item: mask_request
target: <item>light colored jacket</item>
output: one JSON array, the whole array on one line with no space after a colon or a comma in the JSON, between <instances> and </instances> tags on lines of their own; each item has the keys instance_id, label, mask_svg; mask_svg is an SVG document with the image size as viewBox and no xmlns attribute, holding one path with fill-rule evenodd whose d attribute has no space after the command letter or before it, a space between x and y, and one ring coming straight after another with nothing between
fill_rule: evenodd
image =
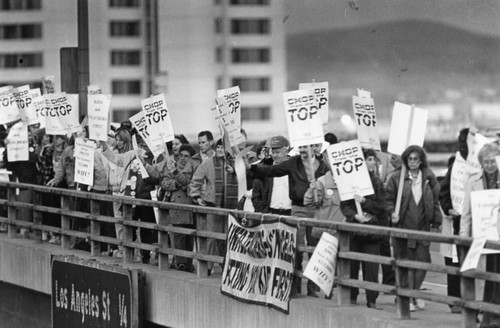
<instances>
[{"instance_id":1,"label":"light colored jacket","mask_svg":"<svg viewBox=\"0 0 500 328\"><path fill-rule=\"evenodd\" d=\"M485 188L484 171L482 170L477 173L472 175L467 181L465 188L465 193L463 213L460 220L460 231L459 235L462 237L468 237L472 236L472 223L471 202L471 198L470 196L472 191L477 191L484 190Z\"/></svg>"}]
</instances>

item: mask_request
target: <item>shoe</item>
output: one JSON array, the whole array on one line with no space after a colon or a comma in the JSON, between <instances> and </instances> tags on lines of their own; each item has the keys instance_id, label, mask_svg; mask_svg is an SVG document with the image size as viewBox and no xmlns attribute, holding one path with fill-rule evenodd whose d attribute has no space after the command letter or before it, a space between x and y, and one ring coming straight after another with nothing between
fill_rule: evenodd
<instances>
[{"instance_id":1,"label":"shoe","mask_svg":"<svg viewBox=\"0 0 500 328\"><path fill-rule=\"evenodd\" d=\"M384 309L376 304L377 303L372 302L368 302L367 305L368 308L370 308L378 310L382 310Z\"/></svg>"},{"instance_id":2,"label":"shoe","mask_svg":"<svg viewBox=\"0 0 500 328\"><path fill-rule=\"evenodd\" d=\"M415 299L415 305L418 309L423 310L425 309L425 304L424 300L420 299Z\"/></svg>"},{"instance_id":3,"label":"shoe","mask_svg":"<svg viewBox=\"0 0 500 328\"><path fill-rule=\"evenodd\" d=\"M461 314L461 307L454 305L450 307L451 314L452 313L457 314Z\"/></svg>"},{"instance_id":4,"label":"shoe","mask_svg":"<svg viewBox=\"0 0 500 328\"><path fill-rule=\"evenodd\" d=\"M418 310L417 309L416 306L412 303L409 304L410 308L410 312L414 312Z\"/></svg>"}]
</instances>

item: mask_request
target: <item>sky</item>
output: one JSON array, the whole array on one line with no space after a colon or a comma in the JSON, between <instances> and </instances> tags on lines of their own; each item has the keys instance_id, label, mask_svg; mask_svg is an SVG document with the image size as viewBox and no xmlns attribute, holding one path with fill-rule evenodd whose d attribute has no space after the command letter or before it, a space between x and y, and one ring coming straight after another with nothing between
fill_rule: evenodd
<instances>
[{"instance_id":1,"label":"sky","mask_svg":"<svg viewBox=\"0 0 500 328\"><path fill-rule=\"evenodd\" d=\"M349 7L348 0L285 0L285 21L287 33L293 33L326 29L354 27L392 20L418 19L442 22L476 32L500 37L500 0L354 0L359 10L354 10Z\"/></svg>"}]
</instances>

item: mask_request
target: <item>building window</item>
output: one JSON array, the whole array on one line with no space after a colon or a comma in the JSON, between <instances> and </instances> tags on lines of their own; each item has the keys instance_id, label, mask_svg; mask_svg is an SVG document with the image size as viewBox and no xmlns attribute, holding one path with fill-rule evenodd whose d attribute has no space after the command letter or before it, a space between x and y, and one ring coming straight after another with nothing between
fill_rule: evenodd
<instances>
[{"instance_id":1,"label":"building window","mask_svg":"<svg viewBox=\"0 0 500 328\"><path fill-rule=\"evenodd\" d=\"M231 5L269 5L270 1L271 0L232 0L230 1Z\"/></svg>"},{"instance_id":2,"label":"building window","mask_svg":"<svg viewBox=\"0 0 500 328\"><path fill-rule=\"evenodd\" d=\"M0 27L0 39L40 39L42 36L42 24L2 24Z\"/></svg>"},{"instance_id":3,"label":"building window","mask_svg":"<svg viewBox=\"0 0 500 328\"><path fill-rule=\"evenodd\" d=\"M0 10L6 10L4 11L13 10L38 10L42 8L42 0L0 0Z\"/></svg>"},{"instance_id":4,"label":"building window","mask_svg":"<svg viewBox=\"0 0 500 328\"><path fill-rule=\"evenodd\" d=\"M224 55L223 48L221 47L217 47L216 50L216 62L218 63L222 63L224 60Z\"/></svg>"},{"instance_id":5,"label":"building window","mask_svg":"<svg viewBox=\"0 0 500 328\"><path fill-rule=\"evenodd\" d=\"M231 34L270 34L270 21L267 19L232 19L231 22Z\"/></svg>"},{"instance_id":6,"label":"building window","mask_svg":"<svg viewBox=\"0 0 500 328\"><path fill-rule=\"evenodd\" d=\"M43 87L43 85L41 81L2 81L0 84L0 88L6 86L20 86L29 85L30 89L40 88L41 90Z\"/></svg>"},{"instance_id":7,"label":"building window","mask_svg":"<svg viewBox=\"0 0 500 328\"><path fill-rule=\"evenodd\" d=\"M125 8L140 7L140 1L138 0L109 0L109 7L118 8Z\"/></svg>"},{"instance_id":8,"label":"building window","mask_svg":"<svg viewBox=\"0 0 500 328\"><path fill-rule=\"evenodd\" d=\"M218 76L216 80L216 90L219 90L224 89L223 77L222 76Z\"/></svg>"},{"instance_id":9,"label":"building window","mask_svg":"<svg viewBox=\"0 0 500 328\"><path fill-rule=\"evenodd\" d=\"M214 22L215 33L218 34L224 33L223 32L223 19L221 18L216 18Z\"/></svg>"},{"instance_id":10,"label":"building window","mask_svg":"<svg viewBox=\"0 0 500 328\"><path fill-rule=\"evenodd\" d=\"M36 67L43 67L43 53L20 53L16 54L8 53L0 53L0 68L13 68Z\"/></svg>"},{"instance_id":11,"label":"building window","mask_svg":"<svg viewBox=\"0 0 500 328\"><path fill-rule=\"evenodd\" d=\"M266 48L233 48L231 52L231 57L232 63L266 63L270 62L270 49Z\"/></svg>"},{"instance_id":12,"label":"building window","mask_svg":"<svg viewBox=\"0 0 500 328\"><path fill-rule=\"evenodd\" d=\"M242 121L252 121L259 120L257 121L269 120L270 116L271 110L269 106L242 106L241 113L241 117Z\"/></svg>"},{"instance_id":13,"label":"building window","mask_svg":"<svg viewBox=\"0 0 500 328\"><path fill-rule=\"evenodd\" d=\"M136 109L113 109L112 114L112 121L115 122L119 123L123 122L127 120L132 116L138 113L140 111Z\"/></svg>"},{"instance_id":14,"label":"building window","mask_svg":"<svg viewBox=\"0 0 500 328\"><path fill-rule=\"evenodd\" d=\"M141 81L139 80L113 80L112 83L112 94L129 95L137 95L141 94Z\"/></svg>"},{"instance_id":15,"label":"building window","mask_svg":"<svg viewBox=\"0 0 500 328\"><path fill-rule=\"evenodd\" d=\"M138 50L113 50L111 53L111 65L114 66L137 66L141 64L141 52Z\"/></svg>"},{"instance_id":16,"label":"building window","mask_svg":"<svg viewBox=\"0 0 500 328\"><path fill-rule=\"evenodd\" d=\"M270 78L265 77L257 78L250 78L244 77L246 78L233 78L232 81L232 85L238 85L240 88L241 92L257 92L270 91Z\"/></svg>"},{"instance_id":17,"label":"building window","mask_svg":"<svg viewBox=\"0 0 500 328\"><path fill-rule=\"evenodd\" d=\"M110 34L112 37L133 36L139 36L140 34L140 22L138 21L112 21L110 24Z\"/></svg>"}]
</instances>

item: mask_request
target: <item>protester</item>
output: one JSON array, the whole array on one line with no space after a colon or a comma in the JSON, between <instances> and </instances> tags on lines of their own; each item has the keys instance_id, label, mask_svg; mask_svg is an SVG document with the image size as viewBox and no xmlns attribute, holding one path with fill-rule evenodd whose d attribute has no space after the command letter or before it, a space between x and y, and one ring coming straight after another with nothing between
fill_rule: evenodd
<instances>
[{"instance_id":1,"label":"protester","mask_svg":"<svg viewBox=\"0 0 500 328\"><path fill-rule=\"evenodd\" d=\"M391 215L392 225L399 228L422 231L430 231L431 227L437 228L441 225L442 217L438 201L439 191L439 185L434 174L428 166L426 153L421 146L412 145L405 149L401 157L403 164L407 171L405 176L399 212L395 213L398 190L402 169L397 169L389 175L386 187L387 210ZM405 252L409 260L431 263L431 260L428 241L411 239L406 240L394 239L394 256L400 259ZM426 270L409 269L409 288L419 290L426 276ZM410 311L416 311L417 308L421 310L425 309L425 302L421 299L413 299L410 305Z\"/></svg>"},{"instance_id":2,"label":"protester","mask_svg":"<svg viewBox=\"0 0 500 328\"><path fill-rule=\"evenodd\" d=\"M203 160L208 159L214 157L215 153L213 149L213 142L214 144L213 134L209 131L201 131L198 135L198 140L199 152L195 154L187 164L183 171L190 181L193 176L196 170Z\"/></svg>"},{"instance_id":3,"label":"protester","mask_svg":"<svg viewBox=\"0 0 500 328\"><path fill-rule=\"evenodd\" d=\"M454 235L459 235L460 231L460 222L461 218L460 213L456 211L453 207L451 195L451 177L454 165L455 156L452 156L449 160L448 169L443 179L440 184L441 187L439 197L441 207L445 215L444 220L451 220L452 231L450 232ZM447 275L447 296L461 297L460 284L460 277L456 275ZM469 128L465 128L460 131L458 138L459 154L463 160L467 160L468 152L467 137L469 133ZM450 266L459 267L460 265L458 261L454 261L452 257L444 256L445 265ZM461 313L461 307L454 305L449 307L452 313ZM451 245L451 247L455 247L455 245Z\"/></svg>"},{"instance_id":4,"label":"protester","mask_svg":"<svg viewBox=\"0 0 500 328\"><path fill-rule=\"evenodd\" d=\"M169 153L173 158L174 162L178 162L180 155L180 149L181 145L185 144L189 144L189 143L186 137L182 134L175 134L174 136L174 140L170 142L167 143L167 148Z\"/></svg>"},{"instance_id":5,"label":"protester","mask_svg":"<svg viewBox=\"0 0 500 328\"><path fill-rule=\"evenodd\" d=\"M481 148L478 154L478 159L482 169L477 173L473 174L466 183L464 205L463 213L460 219L460 237L472 237L472 223L471 192L475 191L491 189L499 189L500 185L499 177L499 171L495 157L500 155L500 146L496 141L485 145ZM500 304L500 283L486 280L484 290L483 301L489 303ZM500 254L486 254L486 272L500 273ZM500 327L500 316L487 312L483 314L483 318L480 328L493 327Z\"/></svg>"}]
</instances>

